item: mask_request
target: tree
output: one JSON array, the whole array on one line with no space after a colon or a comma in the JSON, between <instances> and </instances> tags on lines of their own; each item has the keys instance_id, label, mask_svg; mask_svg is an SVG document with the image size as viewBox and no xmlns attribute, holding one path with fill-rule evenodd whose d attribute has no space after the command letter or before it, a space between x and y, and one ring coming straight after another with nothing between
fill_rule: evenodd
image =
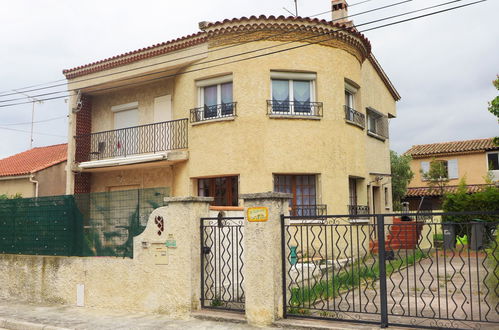
<instances>
[{"instance_id":1,"label":"tree","mask_svg":"<svg viewBox=\"0 0 499 330\"><path fill-rule=\"evenodd\" d=\"M499 121L499 96L497 96L490 102L489 103L489 109L488 107L489 112L490 112L498 118L498 123ZM499 89L499 75L497 75L497 79L496 79L492 82L498 91ZM495 137L494 139L494 143L497 145L499 145L499 137Z\"/></svg>"},{"instance_id":2,"label":"tree","mask_svg":"<svg viewBox=\"0 0 499 330\"><path fill-rule=\"evenodd\" d=\"M402 199L406 194L408 185L412 178L413 178L414 174L410 168L410 163L413 158L409 155L399 155L394 151L390 151L391 170L392 176L392 194L393 206L394 210L401 210L401 203Z\"/></svg>"},{"instance_id":3,"label":"tree","mask_svg":"<svg viewBox=\"0 0 499 330\"><path fill-rule=\"evenodd\" d=\"M444 194L445 188L449 181L448 174L447 161L441 161L433 159L430 163L428 172L421 171L421 175L424 181L427 181L430 188L430 191L435 192L441 196L445 195Z\"/></svg>"}]
</instances>

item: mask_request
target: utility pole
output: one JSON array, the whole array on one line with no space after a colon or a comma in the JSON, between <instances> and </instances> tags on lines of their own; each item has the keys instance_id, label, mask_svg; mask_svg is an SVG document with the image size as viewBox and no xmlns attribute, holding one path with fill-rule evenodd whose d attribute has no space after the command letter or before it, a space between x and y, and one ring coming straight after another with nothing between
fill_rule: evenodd
<instances>
[{"instance_id":1,"label":"utility pole","mask_svg":"<svg viewBox=\"0 0 499 330\"><path fill-rule=\"evenodd\" d=\"M31 101L32 105L31 127L30 134L30 149L32 149L33 145L33 138L34 124L35 104L36 103L42 104L44 102L36 98L29 96L31 95L26 94L23 92L13 89L13 91L17 93L25 96Z\"/></svg>"}]
</instances>

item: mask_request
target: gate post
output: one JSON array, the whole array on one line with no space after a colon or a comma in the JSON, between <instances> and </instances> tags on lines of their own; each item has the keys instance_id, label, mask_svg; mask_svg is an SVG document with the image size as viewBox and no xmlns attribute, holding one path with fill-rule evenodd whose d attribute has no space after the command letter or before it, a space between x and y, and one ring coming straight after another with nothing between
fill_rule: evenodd
<instances>
[{"instance_id":1,"label":"gate post","mask_svg":"<svg viewBox=\"0 0 499 330\"><path fill-rule=\"evenodd\" d=\"M252 325L267 326L283 317L283 285L282 279L283 275L281 266L282 262L281 231L281 214L289 215L289 202L293 195L284 193L266 192L268 193L246 194L240 195L244 201L245 213L244 211L245 222L243 246L244 266L243 270L245 295L245 312L248 323ZM264 217L267 211L268 217Z\"/></svg>"},{"instance_id":2,"label":"gate post","mask_svg":"<svg viewBox=\"0 0 499 330\"><path fill-rule=\"evenodd\" d=\"M386 266L386 260L385 237L385 232L384 215L377 215L376 218L378 234L378 250L379 275L380 285L380 300L381 318L380 327L384 328L388 327L388 316L387 293Z\"/></svg>"}]
</instances>

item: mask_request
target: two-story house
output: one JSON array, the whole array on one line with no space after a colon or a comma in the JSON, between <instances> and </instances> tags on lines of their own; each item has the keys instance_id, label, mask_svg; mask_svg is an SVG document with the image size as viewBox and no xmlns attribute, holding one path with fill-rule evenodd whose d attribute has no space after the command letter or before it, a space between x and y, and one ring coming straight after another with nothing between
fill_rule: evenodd
<instances>
[{"instance_id":1,"label":"two-story house","mask_svg":"<svg viewBox=\"0 0 499 330\"><path fill-rule=\"evenodd\" d=\"M446 183L443 188L444 192L456 192L461 179L465 179L469 194L480 190L491 181L496 183L499 179L499 146L495 145L492 138L480 139L418 145L412 147L404 154L412 156L411 166L414 176L409 185L405 200L410 203L410 209L441 209L441 192L437 189L431 189L426 182L421 174L429 171L431 161L442 162L447 172Z\"/></svg>"},{"instance_id":2,"label":"two-story house","mask_svg":"<svg viewBox=\"0 0 499 330\"><path fill-rule=\"evenodd\" d=\"M333 21L294 17L255 16L200 23L201 32L64 71L69 89L76 93L70 100L69 159L71 166L67 179L68 194L169 186L172 196L215 196L214 209L242 210L239 194L272 191L293 193L292 208L294 214L350 213L355 214L390 210L391 201L388 120L396 116L396 102L400 96L371 52L370 42L345 19L347 9L345 0L333 0Z\"/></svg>"}]
</instances>

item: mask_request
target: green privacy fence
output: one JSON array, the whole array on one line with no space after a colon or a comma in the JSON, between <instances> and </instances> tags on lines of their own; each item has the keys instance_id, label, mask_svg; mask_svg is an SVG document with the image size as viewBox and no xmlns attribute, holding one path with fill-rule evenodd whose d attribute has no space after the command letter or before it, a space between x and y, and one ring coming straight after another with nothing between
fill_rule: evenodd
<instances>
[{"instance_id":1,"label":"green privacy fence","mask_svg":"<svg viewBox=\"0 0 499 330\"><path fill-rule=\"evenodd\" d=\"M0 200L0 253L9 254L85 256L110 256L133 257L133 237L139 235L145 228L149 215L154 209L163 205L163 198L169 195L169 188L151 188L144 189L84 194L4 200Z\"/></svg>"}]
</instances>

